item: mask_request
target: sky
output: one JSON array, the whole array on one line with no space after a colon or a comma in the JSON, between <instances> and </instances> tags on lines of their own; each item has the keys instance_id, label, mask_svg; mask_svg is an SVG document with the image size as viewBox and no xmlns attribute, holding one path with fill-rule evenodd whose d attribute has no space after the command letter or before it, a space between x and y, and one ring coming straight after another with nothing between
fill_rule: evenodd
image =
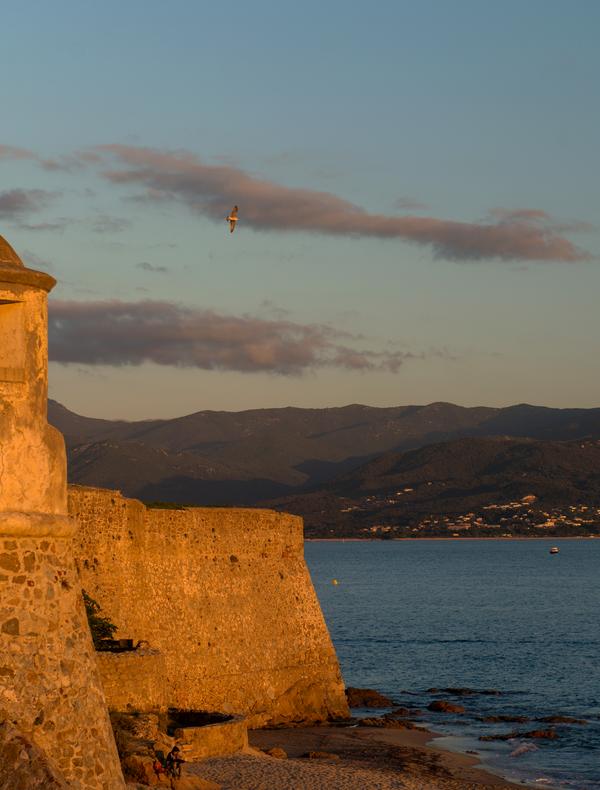
<instances>
[{"instance_id":1,"label":"sky","mask_svg":"<svg viewBox=\"0 0 600 790\"><path fill-rule=\"evenodd\" d=\"M379 2L232 2L225 5L192 0L24 1L4 9L0 94L0 231L30 267L48 271L59 281L50 298L50 396L80 414L110 418L173 417L205 409L232 410L289 406L330 407L354 403L384 406L448 401L464 405L504 406L524 402L556 407L600 407L600 367L597 361L600 279L599 104L598 100L600 4L593 0L546 0ZM224 218L239 204L239 223L232 235Z\"/></svg>"}]
</instances>

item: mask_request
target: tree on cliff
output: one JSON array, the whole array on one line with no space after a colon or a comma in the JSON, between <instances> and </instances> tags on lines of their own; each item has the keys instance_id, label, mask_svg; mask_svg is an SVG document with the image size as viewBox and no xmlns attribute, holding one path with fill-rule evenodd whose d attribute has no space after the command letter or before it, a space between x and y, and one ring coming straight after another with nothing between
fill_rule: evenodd
<instances>
[{"instance_id":1,"label":"tree on cliff","mask_svg":"<svg viewBox=\"0 0 600 790\"><path fill-rule=\"evenodd\" d=\"M118 628L106 617L100 614L101 610L101 606L82 589L84 603L88 621L94 645L97 651L102 645L102 640L111 639Z\"/></svg>"}]
</instances>

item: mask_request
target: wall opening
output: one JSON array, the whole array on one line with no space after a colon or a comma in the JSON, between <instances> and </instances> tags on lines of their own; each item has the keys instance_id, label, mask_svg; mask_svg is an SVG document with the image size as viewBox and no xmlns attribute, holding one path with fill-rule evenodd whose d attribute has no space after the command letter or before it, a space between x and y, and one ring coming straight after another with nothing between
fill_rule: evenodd
<instances>
[{"instance_id":1,"label":"wall opening","mask_svg":"<svg viewBox=\"0 0 600 790\"><path fill-rule=\"evenodd\" d=\"M24 315L24 307L23 303L13 300L0 299L0 381L11 382L23 382L25 378L25 368L26 346Z\"/></svg>"}]
</instances>

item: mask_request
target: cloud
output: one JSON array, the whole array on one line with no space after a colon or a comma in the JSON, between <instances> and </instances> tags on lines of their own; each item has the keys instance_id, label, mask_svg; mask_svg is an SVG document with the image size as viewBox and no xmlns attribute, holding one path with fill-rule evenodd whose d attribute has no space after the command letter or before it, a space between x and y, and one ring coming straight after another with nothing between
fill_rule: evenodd
<instances>
[{"instance_id":1,"label":"cloud","mask_svg":"<svg viewBox=\"0 0 600 790\"><path fill-rule=\"evenodd\" d=\"M121 366L152 362L160 365L246 372L264 372L286 375L298 375L307 370L328 367L357 371L387 370L395 372L405 360L416 357L410 353L375 351L356 347L356 337L327 326L315 324L302 324L280 319L265 319L247 315L233 316L218 313L212 310L191 308L165 301L124 302L120 301L51 301L49 320L50 360L61 363Z\"/></svg>"},{"instance_id":2,"label":"cloud","mask_svg":"<svg viewBox=\"0 0 600 790\"><path fill-rule=\"evenodd\" d=\"M40 257L35 253L29 250L23 250L22 259L28 267L31 267L39 270L50 271L54 271L54 264L49 259Z\"/></svg>"},{"instance_id":3,"label":"cloud","mask_svg":"<svg viewBox=\"0 0 600 790\"><path fill-rule=\"evenodd\" d=\"M55 193L50 192L38 189L14 189L0 192L0 218L11 219L15 219L27 214L39 211L45 208L51 200L55 197Z\"/></svg>"},{"instance_id":4,"label":"cloud","mask_svg":"<svg viewBox=\"0 0 600 790\"><path fill-rule=\"evenodd\" d=\"M110 234L122 232L130 227L132 223L128 219L103 215L94 219L91 224L91 228L94 232L99 234L110 233Z\"/></svg>"},{"instance_id":5,"label":"cloud","mask_svg":"<svg viewBox=\"0 0 600 790\"><path fill-rule=\"evenodd\" d=\"M64 231L67 226L72 222L66 218L62 218L54 221L48 222L33 223L19 222L17 226L21 229L34 232L41 231L51 232L56 231Z\"/></svg>"},{"instance_id":6,"label":"cloud","mask_svg":"<svg viewBox=\"0 0 600 790\"><path fill-rule=\"evenodd\" d=\"M7 145L0 144L0 160L4 159L8 160L37 159L36 155L32 152L25 149Z\"/></svg>"},{"instance_id":7,"label":"cloud","mask_svg":"<svg viewBox=\"0 0 600 790\"><path fill-rule=\"evenodd\" d=\"M152 202L167 201L181 202L194 212L222 223L233 203L240 206L240 229L246 226L259 230L300 231L337 235L401 240L431 247L437 257L458 260L479 260L486 259L556 261L574 262L590 259L590 254L576 246L562 233L584 229L579 225L562 225L543 212L533 209L505 212L480 222L463 222L423 216L371 214L362 208L331 193L283 186L257 178L234 166L207 164L188 151L165 152L149 148L114 144L99 146L85 156L86 163L99 167L104 178L115 184L144 187L138 199Z\"/></svg>"},{"instance_id":8,"label":"cloud","mask_svg":"<svg viewBox=\"0 0 600 790\"><path fill-rule=\"evenodd\" d=\"M140 269L147 272L154 273L166 273L170 270L166 266L160 265L154 265L148 262L141 262L136 264L136 268Z\"/></svg>"}]
</instances>

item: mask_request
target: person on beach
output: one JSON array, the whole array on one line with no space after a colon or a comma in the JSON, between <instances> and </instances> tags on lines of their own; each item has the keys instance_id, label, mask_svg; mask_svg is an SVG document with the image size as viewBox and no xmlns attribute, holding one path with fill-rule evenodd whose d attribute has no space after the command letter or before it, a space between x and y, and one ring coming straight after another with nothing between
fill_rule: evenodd
<instances>
[{"instance_id":1,"label":"person on beach","mask_svg":"<svg viewBox=\"0 0 600 790\"><path fill-rule=\"evenodd\" d=\"M153 762L153 768L154 772L159 780L160 782L161 776L165 775L165 767L162 761L157 753L155 753L155 758Z\"/></svg>"},{"instance_id":2,"label":"person on beach","mask_svg":"<svg viewBox=\"0 0 600 790\"><path fill-rule=\"evenodd\" d=\"M168 754L166 760L166 771L167 775L177 779L181 777L182 765L185 761L180 755L180 749L176 744Z\"/></svg>"}]
</instances>

